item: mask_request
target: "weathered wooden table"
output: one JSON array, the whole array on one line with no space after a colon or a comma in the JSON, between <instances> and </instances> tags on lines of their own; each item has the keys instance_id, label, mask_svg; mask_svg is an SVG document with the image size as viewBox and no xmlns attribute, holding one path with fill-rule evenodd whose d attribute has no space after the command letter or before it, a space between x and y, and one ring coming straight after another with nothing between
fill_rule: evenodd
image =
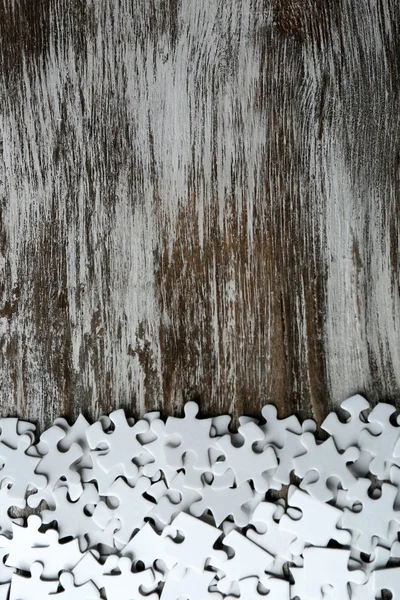
<instances>
[{"instance_id":1,"label":"weathered wooden table","mask_svg":"<svg viewBox=\"0 0 400 600\"><path fill-rule=\"evenodd\" d=\"M400 31L399 4L394 0L88 0L2 0L0 11L1 137L2 144L0 254L0 386L2 415L19 414L47 425L59 414L74 417L81 411L93 418L120 405L137 415L150 408L162 408L165 414L180 412L184 400L198 398L204 412L256 413L267 400L275 402L283 415L292 411L321 419L327 411L357 390L372 400L398 400L400 380L399 242L400 162Z\"/></svg>"}]
</instances>

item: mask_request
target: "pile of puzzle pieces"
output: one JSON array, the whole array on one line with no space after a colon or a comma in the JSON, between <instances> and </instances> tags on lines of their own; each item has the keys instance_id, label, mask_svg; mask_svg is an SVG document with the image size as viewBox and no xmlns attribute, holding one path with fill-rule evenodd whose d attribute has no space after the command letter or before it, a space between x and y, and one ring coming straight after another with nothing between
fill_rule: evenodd
<instances>
[{"instance_id":1,"label":"pile of puzzle pieces","mask_svg":"<svg viewBox=\"0 0 400 600\"><path fill-rule=\"evenodd\" d=\"M33 424L13 418L0 419L0 600L89 600L103 598L110 600L214 600L239 598L245 600L335 600L384 598L388 591L394 600L400 600L400 420L393 406L381 402L372 409L362 396L356 395L343 402L341 418L331 412L318 432L314 420L299 421L295 415L280 420L272 403L265 406L259 420L241 416L237 430L232 429L229 415L199 419L197 403L186 403L184 417L161 419L159 412L146 413L141 420L127 419L123 410L117 410L91 424L81 415L72 426L60 417L37 441Z\"/></svg>"}]
</instances>

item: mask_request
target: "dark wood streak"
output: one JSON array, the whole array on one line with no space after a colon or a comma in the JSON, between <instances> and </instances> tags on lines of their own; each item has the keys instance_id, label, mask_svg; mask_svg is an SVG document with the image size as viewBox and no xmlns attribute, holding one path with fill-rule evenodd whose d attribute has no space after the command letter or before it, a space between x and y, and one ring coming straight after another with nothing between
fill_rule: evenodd
<instances>
[{"instance_id":1,"label":"dark wood streak","mask_svg":"<svg viewBox=\"0 0 400 600\"><path fill-rule=\"evenodd\" d=\"M80 411L92 418L121 405L134 415L156 407L166 414L181 414L184 400L198 399L203 414L230 413L256 415L265 401L275 402L282 416L292 412L322 420L325 414L351 393L363 392L373 403L380 399L398 403L400 378L399 219L399 21L396 1L234 0L230 5L218 0L210 2L100 0L84 3L77 0L3 1L0 7L0 64L3 141L0 216L0 381L2 413L36 419L45 427L60 413L74 419Z\"/></svg>"}]
</instances>

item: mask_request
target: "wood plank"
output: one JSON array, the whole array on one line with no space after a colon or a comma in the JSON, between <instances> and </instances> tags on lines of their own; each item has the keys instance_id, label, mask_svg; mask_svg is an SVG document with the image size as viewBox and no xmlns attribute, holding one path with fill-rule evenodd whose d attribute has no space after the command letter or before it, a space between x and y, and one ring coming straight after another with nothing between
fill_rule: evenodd
<instances>
[{"instance_id":1,"label":"wood plank","mask_svg":"<svg viewBox=\"0 0 400 600\"><path fill-rule=\"evenodd\" d=\"M204 413L255 414L266 401L274 401L283 415L294 411L321 420L327 411L357 390L372 400L398 401L400 380L399 307L399 18L395 0L327 0L323 2L292 0L87 0L0 0L1 137L2 141L0 253L0 394L2 415L20 414L47 426L60 413L73 418L81 411L92 418L122 405L134 414L161 407L165 414L180 413L185 399L197 398Z\"/></svg>"}]
</instances>

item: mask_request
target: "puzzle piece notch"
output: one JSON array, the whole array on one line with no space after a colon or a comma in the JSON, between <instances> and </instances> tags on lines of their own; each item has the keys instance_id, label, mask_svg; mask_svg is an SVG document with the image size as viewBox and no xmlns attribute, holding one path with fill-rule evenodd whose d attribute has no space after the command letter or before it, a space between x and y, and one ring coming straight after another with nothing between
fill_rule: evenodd
<instances>
[{"instance_id":1,"label":"puzzle piece notch","mask_svg":"<svg viewBox=\"0 0 400 600\"><path fill-rule=\"evenodd\" d=\"M387 565L391 557L395 557L396 553L395 544L390 549L379 546L374 547L372 554L368 556L361 552L354 549L351 550L351 561L357 566L354 568L361 568L366 574L369 579L372 572L376 570L385 568Z\"/></svg>"},{"instance_id":2,"label":"puzzle piece notch","mask_svg":"<svg viewBox=\"0 0 400 600\"><path fill-rule=\"evenodd\" d=\"M240 598L244 600L289 600L290 596L290 587L288 582L277 578L271 577L267 578L266 586L261 585L257 577L249 577L240 581ZM238 595L230 595L225 596L226 600L236 600Z\"/></svg>"}]
</instances>

